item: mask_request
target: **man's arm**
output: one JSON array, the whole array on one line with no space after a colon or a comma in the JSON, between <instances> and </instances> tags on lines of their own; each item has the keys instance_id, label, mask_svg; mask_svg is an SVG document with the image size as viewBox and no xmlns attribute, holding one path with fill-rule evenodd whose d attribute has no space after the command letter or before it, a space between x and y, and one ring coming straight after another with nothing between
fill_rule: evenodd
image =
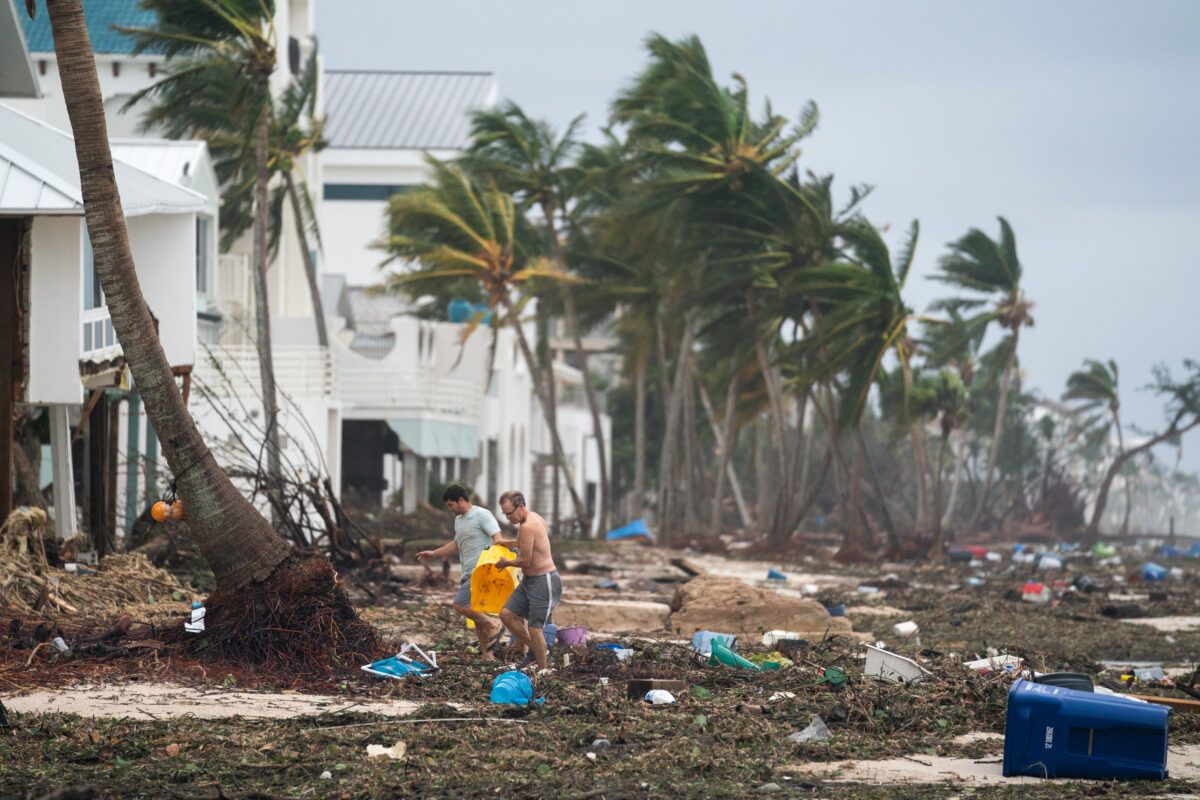
<instances>
[{"instance_id":1,"label":"man's arm","mask_svg":"<svg viewBox=\"0 0 1200 800\"><path fill-rule=\"evenodd\" d=\"M519 540L515 539L504 539L502 531L498 531L492 534L492 545L500 545L512 549L516 549L519 545Z\"/></svg>"},{"instance_id":2,"label":"man's arm","mask_svg":"<svg viewBox=\"0 0 1200 800\"><path fill-rule=\"evenodd\" d=\"M503 569L510 566L526 569L531 565L533 554L534 531L533 526L538 523L529 521L521 525L518 531L517 546L520 552L516 559L499 559L494 566L498 569Z\"/></svg>"},{"instance_id":3,"label":"man's arm","mask_svg":"<svg viewBox=\"0 0 1200 800\"><path fill-rule=\"evenodd\" d=\"M458 552L458 547L455 540L450 540L448 543L434 550L421 551L416 554L417 560L422 563L429 559L438 558L445 558L450 555Z\"/></svg>"}]
</instances>

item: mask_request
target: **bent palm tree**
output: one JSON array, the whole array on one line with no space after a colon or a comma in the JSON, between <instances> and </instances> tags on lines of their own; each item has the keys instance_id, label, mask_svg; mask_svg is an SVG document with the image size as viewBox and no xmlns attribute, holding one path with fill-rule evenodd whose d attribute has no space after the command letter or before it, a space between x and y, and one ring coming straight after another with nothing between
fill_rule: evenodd
<instances>
[{"instance_id":1,"label":"bent palm tree","mask_svg":"<svg viewBox=\"0 0 1200 800\"><path fill-rule=\"evenodd\" d=\"M1021 327L1033 326L1031 311L1033 304L1027 300L1021 287L1022 266L1018 258L1014 233L1006 219L999 216L1000 238L995 241L979 229L972 229L960 239L950 244L950 252L941 259L935 279L970 293L975 296L944 301L934 307L953 307L963 310L979 309L991 302L991 306L966 321L970 327L984 328L994 321L1007 331L1006 362L1002 373L991 445L980 492L967 528L973 533L978 530L992 484L1003 431L1009 393L1014 374Z\"/></svg>"},{"instance_id":2,"label":"bent palm tree","mask_svg":"<svg viewBox=\"0 0 1200 800\"><path fill-rule=\"evenodd\" d=\"M563 464L576 516L584 517L584 507L569 473L559 432L550 417L548 393L555 389L546 381L520 322L518 304L513 294L533 278L555 282L568 279L551 266L539 266L532 251L535 239L525 219L518 213L513 197L490 185L483 187L457 166L445 164L430 156L426 158L433 174L432 184L414 192L393 196L389 206L389 237L378 245L391 254L385 264L396 259L414 259L418 268L408 273L393 273L388 279L392 288L442 284L449 280L465 279L478 283L486 295L488 310L502 306L516 335L548 427L556 458ZM464 337L470 335L484 315L477 315L464 332Z\"/></svg>"},{"instance_id":3,"label":"bent palm tree","mask_svg":"<svg viewBox=\"0 0 1200 800\"><path fill-rule=\"evenodd\" d=\"M214 573L219 591L230 592L270 577L291 553L288 545L229 480L202 439L184 403L162 349L135 270L111 157L104 107L91 46L80 0L47 0L63 94L73 133L88 233L92 245L97 276L104 292L115 332L188 511L189 524L199 548Z\"/></svg>"},{"instance_id":4,"label":"bent palm tree","mask_svg":"<svg viewBox=\"0 0 1200 800\"><path fill-rule=\"evenodd\" d=\"M1106 440L1110 425L1101 418L1111 418L1111 426L1115 429L1118 444L1117 451L1118 458L1125 450L1123 431L1119 413L1120 405L1118 390L1119 369L1115 361L1110 360L1106 363L1089 359L1084 362L1085 369L1074 372L1067 378L1067 389L1062 396L1063 400L1081 401L1078 407L1082 411L1094 415L1083 424L1103 434ZM1122 535L1127 534L1132 504L1132 482L1127 480L1125 484L1126 506L1120 531Z\"/></svg>"}]
</instances>

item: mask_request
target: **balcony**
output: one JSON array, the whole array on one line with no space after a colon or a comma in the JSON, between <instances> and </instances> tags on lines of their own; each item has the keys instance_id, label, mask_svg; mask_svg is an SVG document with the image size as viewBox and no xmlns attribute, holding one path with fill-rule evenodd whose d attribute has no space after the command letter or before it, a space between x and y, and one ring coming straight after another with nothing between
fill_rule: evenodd
<instances>
[{"instance_id":1,"label":"balcony","mask_svg":"<svg viewBox=\"0 0 1200 800\"><path fill-rule=\"evenodd\" d=\"M313 346L281 346L272 348L274 372L277 389L297 400L321 398L333 399L337 383L333 360L329 350ZM261 396L261 379L257 348L249 345L206 346L198 355L194 373L214 395L221 397L252 394Z\"/></svg>"},{"instance_id":2,"label":"balcony","mask_svg":"<svg viewBox=\"0 0 1200 800\"><path fill-rule=\"evenodd\" d=\"M105 304L96 308L86 309L82 312L82 358L86 360L102 361L122 353L113 328L109 311Z\"/></svg>"}]
</instances>

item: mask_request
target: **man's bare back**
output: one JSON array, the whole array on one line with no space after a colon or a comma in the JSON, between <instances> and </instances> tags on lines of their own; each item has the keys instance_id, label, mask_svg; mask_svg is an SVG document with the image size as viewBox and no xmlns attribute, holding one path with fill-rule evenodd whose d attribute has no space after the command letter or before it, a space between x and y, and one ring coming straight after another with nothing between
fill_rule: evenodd
<instances>
[{"instance_id":1,"label":"man's bare back","mask_svg":"<svg viewBox=\"0 0 1200 800\"><path fill-rule=\"evenodd\" d=\"M548 535L548 528L543 517L536 512L528 511L518 529L518 546L521 553L531 552L532 556L528 567L522 569L522 573L528 577L546 574L555 570Z\"/></svg>"}]
</instances>

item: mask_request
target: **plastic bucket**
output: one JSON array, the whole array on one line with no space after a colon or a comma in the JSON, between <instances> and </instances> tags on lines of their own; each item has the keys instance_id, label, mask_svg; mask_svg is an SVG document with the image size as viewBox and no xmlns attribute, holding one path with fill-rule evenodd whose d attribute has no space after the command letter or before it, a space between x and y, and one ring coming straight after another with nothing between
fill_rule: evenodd
<instances>
[{"instance_id":1,"label":"plastic bucket","mask_svg":"<svg viewBox=\"0 0 1200 800\"><path fill-rule=\"evenodd\" d=\"M586 646L587 630L585 626L575 626L557 630L557 641L562 644L568 646Z\"/></svg>"},{"instance_id":2,"label":"plastic bucket","mask_svg":"<svg viewBox=\"0 0 1200 800\"><path fill-rule=\"evenodd\" d=\"M493 614L500 612L516 587L518 582L516 568L508 567L498 571L494 565L500 558L515 559L515 553L500 545L494 545L483 551L470 579L471 593L471 609Z\"/></svg>"}]
</instances>

